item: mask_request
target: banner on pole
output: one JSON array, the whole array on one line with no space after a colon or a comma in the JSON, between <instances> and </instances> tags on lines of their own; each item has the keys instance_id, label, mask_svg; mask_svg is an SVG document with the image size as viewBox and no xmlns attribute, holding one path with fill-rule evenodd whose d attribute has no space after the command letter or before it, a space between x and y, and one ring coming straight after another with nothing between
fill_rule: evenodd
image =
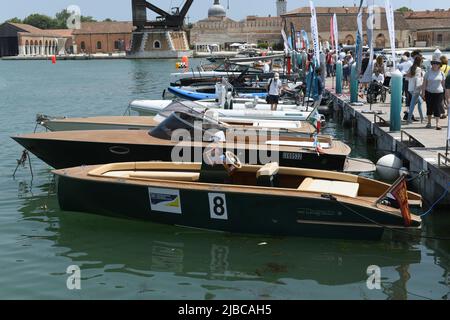
<instances>
[{"instance_id":1,"label":"banner on pole","mask_svg":"<svg viewBox=\"0 0 450 320\"><path fill-rule=\"evenodd\" d=\"M363 11L362 13L363 0L361 0L358 12L357 19L357 30L356 43L356 47L355 60L357 68L357 72L358 76L361 72L362 64L363 43L362 42L363 28L362 17Z\"/></svg>"},{"instance_id":2,"label":"banner on pole","mask_svg":"<svg viewBox=\"0 0 450 320\"><path fill-rule=\"evenodd\" d=\"M369 62L368 66L365 72L364 77L366 79L371 79L373 70L374 52L373 30L374 28L374 18L375 18L374 14L373 5L368 5L368 9L367 28L367 35L370 55Z\"/></svg>"},{"instance_id":3,"label":"banner on pole","mask_svg":"<svg viewBox=\"0 0 450 320\"><path fill-rule=\"evenodd\" d=\"M316 62L318 65L320 62L320 56L319 39L316 10L313 1L310 1L311 17L311 31L313 43L314 50L314 54Z\"/></svg>"},{"instance_id":4,"label":"banner on pole","mask_svg":"<svg viewBox=\"0 0 450 320\"><path fill-rule=\"evenodd\" d=\"M338 26L337 17L335 13L333 16L333 31L335 43L335 46L337 57L339 53L339 41Z\"/></svg>"},{"instance_id":5,"label":"banner on pole","mask_svg":"<svg viewBox=\"0 0 450 320\"><path fill-rule=\"evenodd\" d=\"M305 47L308 51L310 47L310 46L307 32L304 30L301 31L303 40L305 44Z\"/></svg>"},{"instance_id":6,"label":"banner on pole","mask_svg":"<svg viewBox=\"0 0 450 320\"><path fill-rule=\"evenodd\" d=\"M394 14L394 10L392 4L390 0L385 0L385 8L387 21L389 32L391 47L392 52L393 68L396 69L397 65L396 59L396 55L395 50L396 50L395 41L395 29Z\"/></svg>"}]
</instances>

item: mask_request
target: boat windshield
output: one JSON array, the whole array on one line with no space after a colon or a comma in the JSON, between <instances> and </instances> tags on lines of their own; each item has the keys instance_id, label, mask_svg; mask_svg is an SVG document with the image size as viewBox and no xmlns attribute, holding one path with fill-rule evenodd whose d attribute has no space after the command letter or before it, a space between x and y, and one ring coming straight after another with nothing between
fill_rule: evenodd
<instances>
[{"instance_id":1,"label":"boat windshield","mask_svg":"<svg viewBox=\"0 0 450 320\"><path fill-rule=\"evenodd\" d=\"M169 104L169 105L159 112L159 115L165 118L169 117L173 112L181 112L192 115L192 116L197 117L203 117L203 114L195 109L196 108L201 110L205 109L205 107L193 101L173 101L173 102Z\"/></svg>"},{"instance_id":2,"label":"boat windshield","mask_svg":"<svg viewBox=\"0 0 450 320\"><path fill-rule=\"evenodd\" d=\"M182 135L187 131L192 139L199 134L201 134L203 141L214 141L216 136L215 135L218 131L226 132L227 128L220 123L203 115L203 114L194 110L188 113L177 110L166 116L166 119L153 129L149 131L149 135L153 137L165 140L172 140L172 138Z\"/></svg>"}]
</instances>

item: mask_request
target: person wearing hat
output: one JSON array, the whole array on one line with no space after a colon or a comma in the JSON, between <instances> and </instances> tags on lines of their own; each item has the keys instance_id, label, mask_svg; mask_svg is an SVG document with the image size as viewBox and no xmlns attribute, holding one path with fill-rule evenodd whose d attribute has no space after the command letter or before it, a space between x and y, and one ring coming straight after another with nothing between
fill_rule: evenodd
<instances>
[{"instance_id":1,"label":"person wearing hat","mask_svg":"<svg viewBox=\"0 0 450 320\"><path fill-rule=\"evenodd\" d=\"M444 95L445 82L445 78L444 74L441 70L441 63L440 58L441 54L438 49L432 56L431 66L431 70L427 71L424 77L423 87L422 92L422 97L426 101L427 107L427 111L428 121L427 128L431 128L431 120L434 115L436 124L436 130L440 130L442 129L439 124Z\"/></svg>"},{"instance_id":2,"label":"person wearing hat","mask_svg":"<svg viewBox=\"0 0 450 320\"><path fill-rule=\"evenodd\" d=\"M271 110L276 112L279 101L279 98L281 94L282 84L280 77L278 73L274 73L274 78L270 80L268 86L268 90L267 103L271 105Z\"/></svg>"}]
</instances>

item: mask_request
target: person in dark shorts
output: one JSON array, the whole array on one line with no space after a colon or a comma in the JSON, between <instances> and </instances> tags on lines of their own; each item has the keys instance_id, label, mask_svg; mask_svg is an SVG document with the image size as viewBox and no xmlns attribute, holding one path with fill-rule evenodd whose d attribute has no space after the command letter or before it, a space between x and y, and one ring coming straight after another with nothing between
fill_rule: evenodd
<instances>
[{"instance_id":1,"label":"person in dark shorts","mask_svg":"<svg viewBox=\"0 0 450 320\"><path fill-rule=\"evenodd\" d=\"M267 103L271 105L271 110L276 112L279 101L279 98L281 94L282 84L278 73L274 73L274 78L269 81L267 100L266 98Z\"/></svg>"},{"instance_id":2,"label":"person in dark shorts","mask_svg":"<svg viewBox=\"0 0 450 320\"><path fill-rule=\"evenodd\" d=\"M427 105L427 111L428 121L427 128L431 128L431 120L434 115L436 124L436 130L440 130L442 129L439 124L439 122L441 115L441 110L444 96L445 78L444 73L439 69L441 68L440 53L434 52L431 63L431 69L425 74L424 79L422 93L422 97L426 101Z\"/></svg>"}]
</instances>

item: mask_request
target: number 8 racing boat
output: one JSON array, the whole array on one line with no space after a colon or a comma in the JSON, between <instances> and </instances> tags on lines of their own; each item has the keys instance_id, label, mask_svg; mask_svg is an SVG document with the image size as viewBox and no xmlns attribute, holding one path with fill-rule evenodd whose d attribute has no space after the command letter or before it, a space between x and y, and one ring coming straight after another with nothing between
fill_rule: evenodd
<instances>
[{"instance_id":1,"label":"number 8 racing boat","mask_svg":"<svg viewBox=\"0 0 450 320\"><path fill-rule=\"evenodd\" d=\"M421 195L406 191L406 184L403 180L391 186L381 182L358 176L342 173L318 170L281 167L276 163L262 165L242 165L235 155L228 151L221 161L211 164L199 163L143 162L120 163L92 166L84 166L54 171L57 178L58 197L61 209L68 211L85 212L140 219L166 224L236 233L313 237L379 240L386 229L407 231L420 228L421 218L410 214L409 205L421 206Z\"/></svg>"}]
</instances>

